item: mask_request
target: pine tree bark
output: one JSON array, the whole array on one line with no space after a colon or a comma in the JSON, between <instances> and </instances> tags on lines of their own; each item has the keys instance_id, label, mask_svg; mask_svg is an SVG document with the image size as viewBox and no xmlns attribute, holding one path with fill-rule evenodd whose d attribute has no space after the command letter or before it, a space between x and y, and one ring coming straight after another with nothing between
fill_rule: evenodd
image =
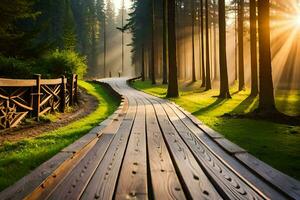
<instances>
[{"instance_id":1,"label":"pine tree bark","mask_svg":"<svg viewBox=\"0 0 300 200\"><path fill-rule=\"evenodd\" d=\"M151 25L152 23L151 30L152 28L151 33L151 81L153 85L156 84L155 69L155 38L154 39L155 31L155 0L152 0L151 3L151 10L152 14L151 18L152 22Z\"/></svg>"},{"instance_id":2,"label":"pine tree bark","mask_svg":"<svg viewBox=\"0 0 300 200\"><path fill-rule=\"evenodd\" d=\"M227 60L226 53L226 25L225 6L225 0L219 0L219 49L220 69L220 93L219 97L222 98L230 98L229 86L228 79Z\"/></svg>"},{"instance_id":3,"label":"pine tree bark","mask_svg":"<svg viewBox=\"0 0 300 200\"><path fill-rule=\"evenodd\" d=\"M257 96L258 92L258 85L257 58L257 12L256 0L250 0L250 40L251 60L251 96Z\"/></svg>"},{"instance_id":4,"label":"pine tree bark","mask_svg":"<svg viewBox=\"0 0 300 200\"><path fill-rule=\"evenodd\" d=\"M244 68L244 43L243 39L244 33L244 0L239 0L238 17L238 43L239 65L238 64L239 68L239 91L244 90L245 88Z\"/></svg>"},{"instance_id":5,"label":"pine tree bark","mask_svg":"<svg viewBox=\"0 0 300 200\"><path fill-rule=\"evenodd\" d=\"M167 6L166 8L167 2L167 0L163 0L163 84L167 84L168 82L167 74L168 62L167 56L168 52L167 29L166 13Z\"/></svg>"},{"instance_id":6,"label":"pine tree bark","mask_svg":"<svg viewBox=\"0 0 300 200\"><path fill-rule=\"evenodd\" d=\"M175 0L168 0L167 4L168 12L168 39L169 55L168 53L169 61L169 81L168 86L167 97L178 97L179 95L178 88L177 71L176 52L176 42L175 23Z\"/></svg>"},{"instance_id":7,"label":"pine tree bark","mask_svg":"<svg viewBox=\"0 0 300 200\"><path fill-rule=\"evenodd\" d=\"M205 22L206 30L206 81L205 90L210 90L211 88L211 81L210 64L210 54L209 37L209 10L208 1L210 0L206 0L205 5L205 12L206 24Z\"/></svg>"},{"instance_id":8,"label":"pine tree bark","mask_svg":"<svg viewBox=\"0 0 300 200\"><path fill-rule=\"evenodd\" d=\"M106 16L105 14L103 21L103 44L104 42L103 47L104 48L103 51L104 51L103 54L103 65L104 77L106 77L106 60L107 48L107 44L106 29Z\"/></svg>"},{"instance_id":9,"label":"pine tree bark","mask_svg":"<svg viewBox=\"0 0 300 200\"><path fill-rule=\"evenodd\" d=\"M142 81L145 81L145 56L144 45L143 43L141 50L142 48L141 57L142 55L141 64L141 71Z\"/></svg>"},{"instance_id":10,"label":"pine tree bark","mask_svg":"<svg viewBox=\"0 0 300 200\"><path fill-rule=\"evenodd\" d=\"M194 0L191 1L192 7L191 5L191 10L192 16L191 14L192 21L191 26L192 24L192 82L195 82L196 80L196 74L195 57L195 4Z\"/></svg>"},{"instance_id":11,"label":"pine tree bark","mask_svg":"<svg viewBox=\"0 0 300 200\"><path fill-rule=\"evenodd\" d=\"M200 21L201 25L200 23L201 31L201 60L202 66L201 64L202 70L201 68L202 72L202 83L201 87L205 87L206 82L205 69L205 59L204 42L204 15L203 4L203 0L200 0Z\"/></svg>"},{"instance_id":12,"label":"pine tree bark","mask_svg":"<svg viewBox=\"0 0 300 200\"><path fill-rule=\"evenodd\" d=\"M270 0L259 0L257 6L258 4L258 22L259 44L259 102L258 111L260 112L271 113L276 111L275 104L273 84L272 73L271 55L270 44Z\"/></svg>"}]
</instances>

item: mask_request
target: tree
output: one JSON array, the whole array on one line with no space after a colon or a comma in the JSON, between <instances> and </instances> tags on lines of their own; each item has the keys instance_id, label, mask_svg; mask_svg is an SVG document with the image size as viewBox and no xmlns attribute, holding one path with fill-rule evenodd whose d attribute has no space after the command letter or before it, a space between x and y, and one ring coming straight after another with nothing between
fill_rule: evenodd
<instances>
[{"instance_id":1,"label":"tree","mask_svg":"<svg viewBox=\"0 0 300 200\"><path fill-rule=\"evenodd\" d=\"M167 56L168 54L168 45L167 28L167 15L166 17L167 11L167 0L162 0L163 2L163 35L163 84L167 84L168 82L167 74L168 62Z\"/></svg>"},{"instance_id":2,"label":"tree","mask_svg":"<svg viewBox=\"0 0 300 200\"><path fill-rule=\"evenodd\" d=\"M206 80L205 71L205 62L204 57L205 59L204 44L204 18L203 1L205 0L200 0L200 20L201 36L201 59L202 75L202 83L201 87L205 87Z\"/></svg>"},{"instance_id":3,"label":"tree","mask_svg":"<svg viewBox=\"0 0 300 200\"><path fill-rule=\"evenodd\" d=\"M206 79L205 90L210 90L211 88L211 82L210 65L210 55L209 38L209 10L208 1L210 0L206 0L205 3L205 12L206 24L205 22L206 30Z\"/></svg>"},{"instance_id":4,"label":"tree","mask_svg":"<svg viewBox=\"0 0 300 200\"><path fill-rule=\"evenodd\" d=\"M22 35L22 32L17 32L17 28L15 23L19 20L25 19L36 16L37 13L33 11L32 7L34 3L33 1L23 0L17 0L11 1L5 0L0 2L0 19L1 17L0 24L0 39L12 39L14 38Z\"/></svg>"},{"instance_id":5,"label":"tree","mask_svg":"<svg viewBox=\"0 0 300 200\"><path fill-rule=\"evenodd\" d=\"M192 7L191 5L191 12L192 24L191 22L192 30L192 36L191 34L192 40L192 82L195 82L196 80L196 73L195 56L195 4L194 0L192 0L191 3Z\"/></svg>"},{"instance_id":6,"label":"tree","mask_svg":"<svg viewBox=\"0 0 300 200\"><path fill-rule=\"evenodd\" d=\"M244 43L243 39L244 33L244 0L239 0L238 17L238 51L239 57L238 55L239 65L239 91L244 90L245 86L244 73Z\"/></svg>"},{"instance_id":7,"label":"tree","mask_svg":"<svg viewBox=\"0 0 300 200\"><path fill-rule=\"evenodd\" d=\"M259 0L257 4L258 6L258 22L259 44L259 103L257 111L262 112L268 113L272 113L276 111L275 105L272 72L271 56L270 43L270 4L269 0Z\"/></svg>"},{"instance_id":8,"label":"tree","mask_svg":"<svg viewBox=\"0 0 300 200\"><path fill-rule=\"evenodd\" d=\"M256 8L257 8L256 4L256 0L250 0L250 38L251 58L251 96L257 96L258 92L258 83L257 64L257 12Z\"/></svg>"},{"instance_id":9,"label":"tree","mask_svg":"<svg viewBox=\"0 0 300 200\"><path fill-rule=\"evenodd\" d=\"M178 97L179 95L178 89L177 70L176 51L176 42L175 23L175 0L168 0L167 4L168 12L168 40L169 52L168 56L169 60L169 80L167 93L167 97Z\"/></svg>"},{"instance_id":10,"label":"tree","mask_svg":"<svg viewBox=\"0 0 300 200\"><path fill-rule=\"evenodd\" d=\"M222 98L230 98L230 95L228 81L227 61L226 54L226 24L225 5L225 0L219 0L219 43L220 51L219 49L220 69L220 92L219 97Z\"/></svg>"},{"instance_id":11,"label":"tree","mask_svg":"<svg viewBox=\"0 0 300 200\"><path fill-rule=\"evenodd\" d=\"M103 50L102 48L103 54L103 77L106 77L106 42L106 22L105 5L104 0L97 0L96 3L96 12L97 18L99 22L99 26L100 38L103 44ZM101 46L100 47L101 49Z\"/></svg>"},{"instance_id":12,"label":"tree","mask_svg":"<svg viewBox=\"0 0 300 200\"><path fill-rule=\"evenodd\" d=\"M152 0L151 3L152 18L150 19L152 19L151 24L152 24L151 29L152 27L151 34L152 34L151 39L151 78L152 84L156 84L155 67L155 54L154 56L155 50L155 33L154 35L155 31L155 0Z\"/></svg>"}]
</instances>

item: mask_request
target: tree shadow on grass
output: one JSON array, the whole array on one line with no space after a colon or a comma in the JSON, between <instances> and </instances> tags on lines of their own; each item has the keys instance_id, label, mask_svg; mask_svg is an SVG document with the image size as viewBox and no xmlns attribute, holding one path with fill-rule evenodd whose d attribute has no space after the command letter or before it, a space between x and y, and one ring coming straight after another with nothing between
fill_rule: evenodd
<instances>
[{"instance_id":1,"label":"tree shadow on grass","mask_svg":"<svg viewBox=\"0 0 300 200\"><path fill-rule=\"evenodd\" d=\"M215 109L219 106L223 104L230 99L227 99L217 98L216 101L209 105L203 108L199 109L199 110L192 113L194 115L200 115L207 112L211 111Z\"/></svg>"},{"instance_id":2,"label":"tree shadow on grass","mask_svg":"<svg viewBox=\"0 0 300 200\"><path fill-rule=\"evenodd\" d=\"M245 114L249 109L251 106L254 107L253 104L256 105L257 103L258 98L255 96L249 96L244 100L236 107L229 113L232 114ZM253 109L249 110L252 111L252 110Z\"/></svg>"}]
</instances>

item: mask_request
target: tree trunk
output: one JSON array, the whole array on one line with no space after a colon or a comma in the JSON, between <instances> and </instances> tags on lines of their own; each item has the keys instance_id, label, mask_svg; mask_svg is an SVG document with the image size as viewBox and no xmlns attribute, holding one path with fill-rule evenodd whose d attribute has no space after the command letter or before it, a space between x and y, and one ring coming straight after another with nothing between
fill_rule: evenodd
<instances>
[{"instance_id":1,"label":"tree trunk","mask_svg":"<svg viewBox=\"0 0 300 200\"><path fill-rule=\"evenodd\" d=\"M176 53L176 42L175 23L175 0L168 0L167 4L168 12L168 39L169 55L168 53L169 61L169 81L168 86L167 97L177 97L179 96L178 87L177 72Z\"/></svg>"},{"instance_id":2,"label":"tree trunk","mask_svg":"<svg viewBox=\"0 0 300 200\"><path fill-rule=\"evenodd\" d=\"M213 3L213 19L214 17L213 24L213 28L214 42L213 40L214 44L214 80L217 80L218 78L217 70L218 66L217 55L217 23L216 16L217 18L216 9L217 5L216 0L214 0Z\"/></svg>"},{"instance_id":3,"label":"tree trunk","mask_svg":"<svg viewBox=\"0 0 300 200\"><path fill-rule=\"evenodd\" d=\"M167 56L168 52L167 43L167 30L166 8L166 1L168 0L163 0L163 84L167 84L168 83L167 72L167 67L168 61Z\"/></svg>"},{"instance_id":4,"label":"tree trunk","mask_svg":"<svg viewBox=\"0 0 300 200\"><path fill-rule=\"evenodd\" d=\"M141 68L142 74L141 72L142 80L143 81L145 81L145 56L144 47L144 43L142 46L142 51L141 55L142 54L141 64Z\"/></svg>"},{"instance_id":5,"label":"tree trunk","mask_svg":"<svg viewBox=\"0 0 300 200\"><path fill-rule=\"evenodd\" d=\"M103 55L103 65L104 77L106 77L106 58L107 48L107 44L106 29L106 16L104 16L103 23L104 21L103 26L103 43L104 41L103 47L104 49L103 52L104 50Z\"/></svg>"},{"instance_id":6,"label":"tree trunk","mask_svg":"<svg viewBox=\"0 0 300 200\"><path fill-rule=\"evenodd\" d=\"M257 64L257 19L256 4L256 0L250 0L250 36L251 64L251 96L257 96L258 92L258 83Z\"/></svg>"},{"instance_id":7,"label":"tree trunk","mask_svg":"<svg viewBox=\"0 0 300 200\"><path fill-rule=\"evenodd\" d=\"M201 87L205 87L206 80L205 71L205 62L204 57L205 59L204 46L204 15L203 4L203 0L200 0L200 17L201 25L200 23L201 31L201 53L202 69L202 83Z\"/></svg>"},{"instance_id":8,"label":"tree trunk","mask_svg":"<svg viewBox=\"0 0 300 200\"><path fill-rule=\"evenodd\" d=\"M245 89L244 70L244 44L243 40L244 30L244 0L240 0L239 2L238 17L238 37L239 61L239 91L243 90Z\"/></svg>"},{"instance_id":9,"label":"tree trunk","mask_svg":"<svg viewBox=\"0 0 300 200\"><path fill-rule=\"evenodd\" d=\"M194 0L192 0L191 13L192 13L191 18L192 16L192 25L191 23L192 27L192 82L195 82L196 80L196 74L195 57L195 5Z\"/></svg>"},{"instance_id":10,"label":"tree trunk","mask_svg":"<svg viewBox=\"0 0 300 200\"><path fill-rule=\"evenodd\" d=\"M151 81L153 85L156 84L155 71L155 40L154 36L155 30L155 4L154 6L155 0L152 0L151 5L152 16L151 17L152 23L151 30L152 28L151 33Z\"/></svg>"},{"instance_id":11,"label":"tree trunk","mask_svg":"<svg viewBox=\"0 0 300 200\"><path fill-rule=\"evenodd\" d=\"M226 54L226 25L225 6L225 0L219 0L219 49L220 69L220 93L219 97L222 98L230 98L229 86L228 81L227 59Z\"/></svg>"},{"instance_id":12,"label":"tree trunk","mask_svg":"<svg viewBox=\"0 0 300 200\"><path fill-rule=\"evenodd\" d=\"M259 102L258 111L263 112L272 112L276 111L275 105L272 72L271 56L270 43L270 4L269 0L258 0L258 22L259 44Z\"/></svg>"},{"instance_id":13,"label":"tree trunk","mask_svg":"<svg viewBox=\"0 0 300 200\"><path fill-rule=\"evenodd\" d=\"M206 17L206 81L205 90L210 90L211 88L211 81L210 64L210 55L209 38L209 19L208 21L209 14L209 10L208 1L210 0L206 0L205 7Z\"/></svg>"}]
</instances>

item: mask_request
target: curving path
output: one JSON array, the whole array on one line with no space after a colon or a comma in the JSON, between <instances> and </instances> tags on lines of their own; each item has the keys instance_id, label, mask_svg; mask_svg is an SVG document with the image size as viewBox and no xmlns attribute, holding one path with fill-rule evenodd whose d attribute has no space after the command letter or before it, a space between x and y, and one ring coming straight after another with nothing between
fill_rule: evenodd
<instances>
[{"instance_id":1,"label":"curving path","mask_svg":"<svg viewBox=\"0 0 300 200\"><path fill-rule=\"evenodd\" d=\"M135 90L128 86L125 78L105 79L99 81L109 84L115 91L123 96L123 101L117 112L107 120L101 124L85 137L63 150L60 154L66 156L58 162L49 170L49 165L55 161L47 163L36 172L34 178L29 175L0 194L1 199L102 199L228 199L300 199L300 191L299 182L281 173L253 157L244 150L225 139L220 135L204 125L190 114L178 106L168 101ZM47 173L42 178L42 172ZM39 178L39 182L33 181Z\"/></svg>"}]
</instances>

